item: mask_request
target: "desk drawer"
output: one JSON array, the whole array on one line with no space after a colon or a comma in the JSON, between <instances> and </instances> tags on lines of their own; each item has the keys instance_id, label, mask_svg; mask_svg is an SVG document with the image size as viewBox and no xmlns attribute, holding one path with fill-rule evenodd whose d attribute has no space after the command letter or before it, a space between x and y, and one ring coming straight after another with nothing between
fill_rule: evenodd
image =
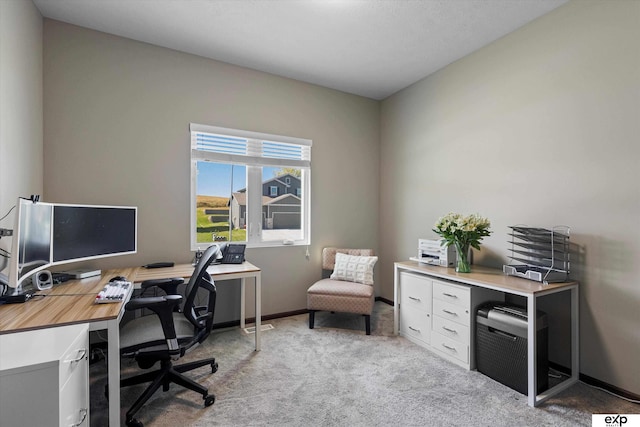
<instances>
[{"instance_id":1,"label":"desk drawer","mask_svg":"<svg viewBox=\"0 0 640 427\"><path fill-rule=\"evenodd\" d=\"M470 334L469 327L453 321L444 318L440 316L433 316L433 331L443 335L451 339L466 345L470 342Z\"/></svg>"},{"instance_id":2,"label":"desk drawer","mask_svg":"<svg viewBox=\"0 0 640 427\"><path fill-rule=\"evenodd\" d=\"M432 344L434 349L450 358L455 359L465 364L469 364L469 344L462 343L444 336L438 333L434 333L432 336Z\"/></svg>"},{"instance_id":3,"label":"desk drawer","mask_svg":"<svg viewBox=\"0 0 640 427\"><path fill-rule=\"evenodd\" d=\"M431 328L431 316L430 314L412 307L403 307L400 314L400 331L401 335L414 338L428 344L430 342Z\"/></svg>"},{"instance_id":4,"label":"desk drawer","mask_svg":"<svg viewBox=\"0 0 640 427\"><path fill-rule=\"evenodd\" d=\"M431 314L432 285L432 281L426 277L404 272L400 274L400 294L401 310L403 310L407 307L415 308Z\"/></svg>"},{"instance_id":5,"label":"desk drawer","mask_svg":"<svg viewBox=\"0 0 640 427\"><path fill-rule=\"evenodd\" d=\"M469 307L470 303L470 288L465 286L455 285L443 282L433 281L433 298L463 307Z\"/></svg>"},{"instance_id":6,"label":"desk drawer","mask_svg":"<svg viewBox=\"0 0 640 427\"><path fill-rule=\"evenodd\" d=\"M88 369L89 342L88 335L88 325L85 324L78 335L60 358L60 383L60 388L64 387L69 378L73 375L75 371L83 369Z\"/></svg>"},{"instance_id":7,"label":"desk drawer","mask_svg":"<svg viewBox=\"0 0 640 427\"><path fill-rule=\"evenodd\" d=\"M69 426L84 427L89 425L89 377L88 360L84 360L74 363L77 367L60 390L59 394L60 398L60 426Z\"/></svg>"},{"instance_id":8,"label":"desk drawer","mask_svg":"<svg viewBox=\"0 0 640 427\"><path fill-rule=\"evenodd\" d=\"M433 312L434 316L439 316L446 319L459 323L463 325L470 326L470 319L469 310L468 306L464 307L457 305L452 304L441 300L433 299Z\"/></svg>"}]
</instances>

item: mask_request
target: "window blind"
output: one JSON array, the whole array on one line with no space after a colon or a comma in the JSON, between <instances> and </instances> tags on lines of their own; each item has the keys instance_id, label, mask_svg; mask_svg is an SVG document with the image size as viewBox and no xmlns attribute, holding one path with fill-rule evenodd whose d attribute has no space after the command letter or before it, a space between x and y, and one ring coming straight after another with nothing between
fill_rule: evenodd
<instances>
[{"instance_id":1,"label":"window blind","mask_svg":"<svg viewBox=\"0 0 640 427\"><path fill-rule=\"evenodd\" d=\"M190 123L192 158L196 160L281 167L309 168L311 164L311 140L245 131L240 131L232 129L202 125Z\"/></svg>"}]
</instances>

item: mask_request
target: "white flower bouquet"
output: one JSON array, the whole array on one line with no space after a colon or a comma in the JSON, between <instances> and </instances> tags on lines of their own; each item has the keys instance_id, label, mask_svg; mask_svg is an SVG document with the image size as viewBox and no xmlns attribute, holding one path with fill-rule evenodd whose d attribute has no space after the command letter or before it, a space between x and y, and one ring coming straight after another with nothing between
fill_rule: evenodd
<instances>
[{"instance_id":1,"label":"white flower bouquet","mask_svg":"<svg viewBox=\"0 0 640 427\"><path fill-rule=\"evenodd\" d=\"M473 214L466 216L456 213L450 213L440 218L435 224L433 231L444 239L442 245L449 246L453 244L456 246L458 264L456 268L458 272L470 272L470 265L468 259L469 248L471 247L480 250L480 243L483 238L491 234L490 227L490 220L477 214Z\"/></svg>"}]
</instances>

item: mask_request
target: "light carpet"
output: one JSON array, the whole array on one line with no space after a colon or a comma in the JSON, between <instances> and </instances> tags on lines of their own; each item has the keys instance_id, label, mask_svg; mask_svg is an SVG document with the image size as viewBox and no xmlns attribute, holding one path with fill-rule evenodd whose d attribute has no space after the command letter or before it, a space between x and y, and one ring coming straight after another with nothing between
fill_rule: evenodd
<instances>
[{"instance_id":1,"label":"light carpet","mask_svg":"<svg viewBox=\"0 0 640 427\"><path fill-rule=\"evenodd\" d=\"M536 408L529 407L525 396L475 371L467 371L404 339L393 335L393 307L377 301L372 319L372 335L365 336L363 317L345 314L316 313L316 329L309 330L305 314L269 321L275 328L262 333L262 352L253 352L254 338L235 328L213 332L204 344L185 357L184 361L214 356L219 364L219 371L213 375L206 366L189 374L193 379L207 386L216 397L215 405L205 408L200 395L173 385L168 393L158 392L139 412L137 417L146 427L175 426L436 426L448 425L468 426L591 426L593 413L640 413L640 406L615 397L579 382ZM103 396L106 368L103 361L91 365L92 390L91 425L106 426L107 403ZM122 391L122 420L128 407L142 391L143 387L131 387ZM136 371L136 364L123 360L123 372Z\"/></svg>"}]
</instances>

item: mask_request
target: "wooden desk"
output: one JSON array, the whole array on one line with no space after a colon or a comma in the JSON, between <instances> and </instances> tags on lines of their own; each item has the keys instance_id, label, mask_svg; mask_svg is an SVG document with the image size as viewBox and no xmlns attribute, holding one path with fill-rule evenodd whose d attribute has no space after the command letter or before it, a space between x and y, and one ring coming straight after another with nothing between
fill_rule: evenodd
<instances>
[{"instance_id":1,"label":"wooden desk","mask_svg":"<svg viewBox=\"0 0 640 427\"><path fill-rule=\"evenodd\" d=\"M241 264L218 264L209 266L207 270L215 281L223 281L237 279L241 279L241 302L240 327L245 329L245 278L253 278L255 286L255 350L259 352L261 345L260 337L261 315L261 269L246 261ZM194 268L191 264L180 264L172 267L151 269L141 268L135 269L131 276L127 276L129 280L135 283L139 283L148 280L176 277L180 277L188 280L193 272Z\"/></svg>"},{"instance_id":2,"label":"wooden desk","mask_svg":"<svg viewBox=\"0 0 640 427\"><path fill-rule=\"evenodd\" d=\"M94 304L95 297L109 279L115 276L123 276L133 283L138 283L144 280L177 277L190 278L194 268L190 263L167 268L149 269L138 267L107 270L100 276L79 280L70 281L48 290L38 291L37 295L47 295L43 297L36 297L24 304L0 305L0 335L17 333L76 324L89 324L89 331L107 330L108 346L109 418L109 426L114 427L120 426L120 386L119 323L124 312L124 306L131 294L122 303ZM261 270L250 263L246 262L242 264L211 265L207 270L215 281L241 279L241 327L245 327L245 279L253 277L255 286L255 350L259 352L261 345L260 336L261 314Z\"/></svg>"},{"instance_id":3,"label":"wooden desk","mask_svg":"<svg viewBox=\"0 0 640 427\"><path fill-rule=\"evenodd\" d=\"M499 291L505 293L525 297L527 302L528 324L527 333L528 355L528 406L536 406L579 380L579 316L578 283L573 281L560 283L553 283L546 285L533 281L506 275L500 270L473 265L471 273L458 273L452 268L434 266L413 261L407 262L395 262L394 267L394 333L399 334L399 311L398 288L401 271L407 271L462 284ZM569 291L571 295L571 377L541 394L537 394L537 367L536 354L537 325L536 306L538 297L564 291Z\"/></svg>"}]
</instances>

